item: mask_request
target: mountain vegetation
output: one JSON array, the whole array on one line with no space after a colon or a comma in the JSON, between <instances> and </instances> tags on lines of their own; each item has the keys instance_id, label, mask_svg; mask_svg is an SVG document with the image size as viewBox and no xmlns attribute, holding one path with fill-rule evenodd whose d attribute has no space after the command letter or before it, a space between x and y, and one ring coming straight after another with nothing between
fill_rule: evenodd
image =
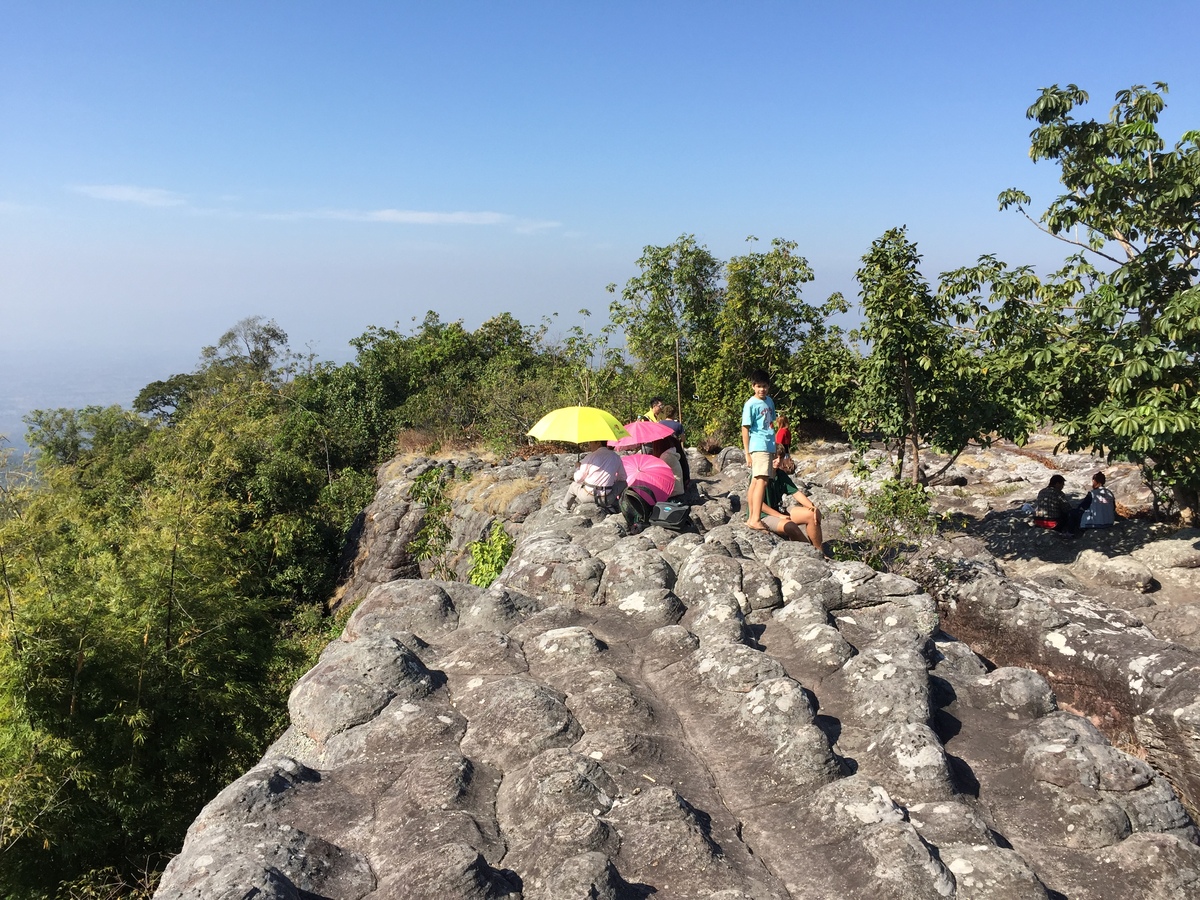
<instances>
[{"instance_id":1,"label":"mountain vegetation","mask_svg":"<svg viewBox=\"0 0 1200 900\"><path fill-rule=\"evenodd\" d=\"M402 447L427 451L472 444L511 453L543 412L562 405L595 404L631 420L654 393L676 400L691 441L734 442L751 368L771 370L776 404L797 419L832 423L856 442L881 441L894 452L896 479L923 480L922 447L951 453L1000 437L1021 441L1036 424L1052 420L1070 449L1089 447L1142 463L1151 482L1163 488L1163 509L1190 518L1200 487L1200 288L1200 131L1188 131L1169 149L1156 130L1166 85L1122 90L1106 121L1074 119L1087 94L1072 85L1044 89L1032 107L1031 158L1059 166L1063 191L1032 224L1070 247L1062 269L1045 276L986 255L931 282L921 273L918 247L902 226L886 231L862 257L857 329L837 324L852 306L839 294L814 303L803 295L814 274L796 243L782 239L722 262L690 235L644 250L635 276L613 293L608 320L594 333L579 325L555 339L549 319L532 327L503 312L472 330L430 312L411 332L373 326L353 341L355 360L340 366L293 354L276 322L246 318L202 352L196 370L145 386L130 407L38 410L27 416L32 463L3 456L0 497L0 894L14 898L133 896L146 892L204 802L253 762L285 724L287 691L339 626L327 615L346 535L374 492L374 467ZM479 584L495 577L512 545L502 530L473 548ZM1000 195L1001 206L1025 213L1032 199L1014 188Z\"/></svg>"}]
</instances>

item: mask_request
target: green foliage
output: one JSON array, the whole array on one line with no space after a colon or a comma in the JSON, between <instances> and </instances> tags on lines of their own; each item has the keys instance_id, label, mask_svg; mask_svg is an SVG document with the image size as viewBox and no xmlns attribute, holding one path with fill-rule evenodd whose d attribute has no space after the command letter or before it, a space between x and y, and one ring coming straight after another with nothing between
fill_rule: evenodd
<instances>
[{"instance_id":1,"label":"green foliage","mask_svg":"<svg viewBox=\"0 0 1200 900\"><path fill-rule=\"evenodd\" d=\"M80 876L61 884L55 893L62 900L151 900L155 892L159 878L160 872L144 872L131 881L115 867L110 866L87 872Z\"/></svg>"},{"instance_id":2,"label":"green foliage","mask_svg":"<svg viewBox=\"0 0 1200 900\"><path fill-rule=\"evenodd\" d=\"M905 566L907 554L924 540L936 533L936 521L930 507L930 497L923 486L907 480L889 479L874 491L860 489L857 494L859 502L866 507L863 518L854 518L852 504L846 503L839 511L845 521L839 541L834 546L836 559L861 561L880 571L901 571Z\"/></svg>"},{"instance_id":3,"label":"green foliage","mask_svg":"<svg viewBox=\"0 0 1200 900\"><path fill-rule=\"evenodd\" d=\"M683 235L673 243L664 247L646 246L638 263L641 273L628 281L620 297L609 306L612 323L623 329L628 349L639 362L646 392L674 396L693 397L697 391L697 366L715 356L716 320L722 304L722 292L719 282L721 263L691 235Z\"/></svg>"},{"instance_id":4,"label":"green foliage","mask_svg":"<svg viewBox=\"0 0 1200 900\"><path fill-rule=\"evenodd\" d=\"M777 407L791 408L794 414L813 411L797 409L798 391L813 385L814 370L795 368L794 353L803 341L813 351L826 334L825 317L833 312L846 310L840 295L834 295L824 307L813 307L802 300L802 286L814 278L807 260L796 254L796 243L774 238L769 252L753 252L730 259L725 266L726 282L722 304L715 321L717 343L712 358L700 362L698 381L707 419L706 432L730 434L733 427L740 423L741 408L749 393L749 373L759 367L772 374L772 390Z\"/></svg>"},{"instance_id":5,"label":"green foliage","mask_svg":"<svg viewBox=\"0 0 1200 900\"><path fill-rule=\"evenodd\" d=\"M642 273L631 279L610 308L612 322L623 329L633 359L642 403L655 392L665 397L683 396L685 409L680 411L693 430L729 440L737 431L742 403L749 394L748 373L759 367L772 373L775 404L799 417L839 413L846 399L853 360L839 329L827 322L829 315L847 310L843 298L836 294L818 308L802 299L802 288L814 275L794 242L774 238L767 252L751 252L723 264L690 235L683 235L668 247L647 246L638 262Z\"/></svg>"},{"instance_id":6,"label":"green foliage","mask_svg":"<svg viewBox=\"0 0 1200 900\"><path fill-rule=\"evenodd\" d=\"M1026 115L1037 124L1031 135L1031 159L1056 163L1064 190L1035 222L1026 211L1030 196L1013 188L1000 194L1001 208L1015 208L1047 233L1077 249L1060 270L1042 281L1027 269L1012 270L988 257L966 275L987 291L991 317L983 324L994 338L1012 330L1006 367L1025 376L1042 396L1035 409L1054 422L1071 450L1094 447L1115 456L1142 461L1154 482L1174 487L1193 506L1200 479L1200 290L1196 283L1200 236L1200 131L1188 131L1169 149L1157 130L1166 84L1119 91L1106 121L1073 118L1074 111L1089 100L1075 85L1046 87Z\"/></svg>"},{"instance_id":7,"label":"green foliage","mask_svg":"<svg viewBox=\"0 0 1200 900\"><path fill-rule=\"evenodd\" d=\"M927 441L939 450L956 456L971 440L986 445L995 433L1020 441L1029 425L1004 389L1003 366L997 366L995 358L1003 350L979 340L977 327L962 327L987 311L960 280L933 292L919 271L920 255L903 228L889 230L872 244L858 273L864 322L853 336L870 346L870 352L857 367L857 383L847 408L852 434L879 434L896 453L895 478L903 474L906 446L911 448L912 480L920 478L920 447Z\"/></svg>"},{"instance_id":8,"label":"green foliage","mask_svg":"<svg viewBox=\"0 0 1200 900\"><path fill-rule=\"evenodd\" d=\"M40 453L35 473L9 469L0 481L0 894L7 897L100 896L113 889L128 894L175 849L201 805L253 761L286 720L286 693L323 644L323 602L333 589L344 532L374 488L369 472L330 469L313 424L262 344L250 339L244 362L230 349L212 355L173 414L144 419L115 407L35 412L29 416L31 444ZM279 348L272 330L266 346Z\"/></svg>"},{"instance_id":9,"label":"green foliage","mask_svg":"<svg viewBox=\"0 0 1200 900\"><path fill-rule=\"evenodd\" d=\"M484 540L472 542L468 547L473 562L468 578L469 583L485 588L491 585L500 575L512 554L515 544L505 529L503 523L497 520L493 522L488 538Z\"/></svg>"},{"instance_id":10,"label":"green foliage","mask_svg":"<svg viewBox=\"0 0 1200 900\"><path fill-rule=\"evenodd\" d=\"M406 548L418 562L431 561L431 575L442 580L456 580L456 574L445 558L452 534L450 523L452 510L447 490L451 478L442 466L432 466L415 478L409 492L411 499L425 508L420 527Z\"/></svg>"},{"instance_id":11,"label":"green foliage","mask_svg":"<svg viewBox=\"0 0 1200 900\"><path fill-rule=\"evenodd\" d=\"M617 327L612 321L601 327L599 334L594 335L586 331L579 325L573 326L557 350L559 358L572 377L573 397L570 405L596 406L612 395L626 369L623 354L609 343ZM579 313L585 317L592 315L588 309L581 309Z\"/></svg>"},{"instance_id":12,"label":"green foliage","mask_svg":"<svg viewBox=\"0 0 1200 900\"><path fill-rule=\"evenodd\" d=\"M376 458L390 452L397 431L409 427L430 434L435 442L450 447L478 439L503 451L524 442L524 434L548 408L563 404L561 399L571 387L553 349L544 345L545 328L527 328L506 312L486 321L472 334L458 322L445 324L431 311L411 336L392 329L371 328L352 343L358 351L356 362L338 374L340 393L356 397L354 415L364 420L349 429L362 435L360 446L371 446Z\"/></svg>"}]
</instances>

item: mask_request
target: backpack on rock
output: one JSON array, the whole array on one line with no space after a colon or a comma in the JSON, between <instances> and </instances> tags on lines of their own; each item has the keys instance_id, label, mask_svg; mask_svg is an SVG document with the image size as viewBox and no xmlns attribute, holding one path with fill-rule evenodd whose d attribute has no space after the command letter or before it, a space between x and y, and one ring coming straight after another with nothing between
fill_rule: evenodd
<instances>
[{"instance_id":1,"label":"backpack on rock","mask_svg":"<svg viewBox=\"0 0 1200 900\"><path fill-rule=\"evenodd\" d=\"M645 489L637 486L628 486L619 498L619 506L626 523L629 534L637 534L650 524L655 507L654 497Z\"/></svg>"}]
</instances>

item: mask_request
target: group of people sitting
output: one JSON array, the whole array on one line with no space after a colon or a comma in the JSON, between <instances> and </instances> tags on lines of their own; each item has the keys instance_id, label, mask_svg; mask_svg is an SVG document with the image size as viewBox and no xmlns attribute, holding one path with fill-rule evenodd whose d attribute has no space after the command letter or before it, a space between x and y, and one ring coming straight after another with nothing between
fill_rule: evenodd
<instances>
[{"instance_id":1,"label":"group of people sitting","mask_svg":"<svg viewBox=\"0 0 1200 900\"><path fill-rule=\"evenodd\" d=\"M580 462L573 476L566 503L569 507L571 497L582 502L592 502L609 512L617 511L620 497L627 485L627 476L619 454L604 441L593 441L586 445L589 452ZM641 418L667 425L673 432L641 447L641 451L657 457L671 468L675 478L671 499L682 496L690 483L690 469L682 441L683 426L675 417L675 409L656 397L651 401L650 410Z\"/></svg>"},{"instance_id":2,"label":"group of people sitting","mask_svg":"<svg viewBox=\"0 0 1200 900\"><path fill-rule=\"evenodd\" d=\"M777 415L768 393L769 381L763 372L754 372L751 379L754 395L744 404L742 430L746 462L751 467L747 527L766 530L793 541L807 541L824 554L821 511L791 478L796 466L790 455L791 435L786 415ZM1103 472L1093 474L1091 490L1076 507L1064 494L1065 478L1056 473L1037 495L1033 511L1034 524L1073 537L1084 529L1109 527L1116 522L1116 503ZM601 440L588 443L588 453L577 466L565 503L569 505L572 498L615 512L626 485L626 472L618 453ZM643 446L642 451L658 457L670 466L676 478L672 498L683 496L691 480L687 457L682 443L683 426L675 417L675 409L656 397L642 419L669 425L672 433Z\"/></svg>"},{"instance_id":3,"label":"group of people sitting","mask_svg":"<svg viewBox=\"0 0 1200 900\"><path fill-rule=\"evenodd\" d=\"M1108 527L1116 522L1116 504L1114 495L1106 486L1106 475L1102 472L1096 472L1092 478L1092 488L1078 506L1074 506L1064 493L1065 479L1060 473L1052 476L1048 485L1039 492L1034 505L1033 520L1036 526L1053 529L1065 535L1075 536L1084 529Z\"/></svg>"},{"instance_id":4,"label":"group of people sitting","mask_svg":"<svg viewBox=\"0 0 1200 900\"><path fill-rule=\"evenodd\" d=\"M766 396L770 414L759 417L760 427L770 432L770 458L756 461L752 478L749 527L771 531L789 540L810 542L818 551L824 552L821 511L792 479L796 465L790 454L791 437L786 416L775 416L772 400ZM595 503L607 511L616 511L627 479L620 455L604 441L592 441L587 446L588 452L579 463L564 503L567 509L574 500ZM657 397L652 399L648 411L640 418L669 426L672 432L642 447L642 451L658 457L670 466L675 476L673 498L682 497L690 483L690 470L683 444L683 426L675 417L675 409ZM756 440L755 447L766 446L766 440Z\"/></svg>"}]
</instances>

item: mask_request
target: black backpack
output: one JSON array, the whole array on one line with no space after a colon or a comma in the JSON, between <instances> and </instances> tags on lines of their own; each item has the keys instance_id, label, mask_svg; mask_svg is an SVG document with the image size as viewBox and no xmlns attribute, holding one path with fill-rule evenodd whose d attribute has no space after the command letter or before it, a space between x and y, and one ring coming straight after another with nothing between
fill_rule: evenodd
<instances>
[{"instance_id":1,"label":"black backpack","mask_svg":"<svg viewBox=\"0 0 1200 900\"><path fill-rule=\"evenodd\" d=\"M619 500L619 506L627 525L630 534L637 534L650 524L655 507L653 496L643 489L636 486L630 486L623 491Z\"/></svg>"},{"instance_id":2,"label":"black backpack","mask_svg":"<svg viewBox=\"0 0 1200 900\"><path fill-rule=\"evenodd\" d=\"M691 524L689 507L679 503L664 501L655 504L651 515L650 524L659 526L672 531L687 531Z\"/></svg>"}]
</instances>

